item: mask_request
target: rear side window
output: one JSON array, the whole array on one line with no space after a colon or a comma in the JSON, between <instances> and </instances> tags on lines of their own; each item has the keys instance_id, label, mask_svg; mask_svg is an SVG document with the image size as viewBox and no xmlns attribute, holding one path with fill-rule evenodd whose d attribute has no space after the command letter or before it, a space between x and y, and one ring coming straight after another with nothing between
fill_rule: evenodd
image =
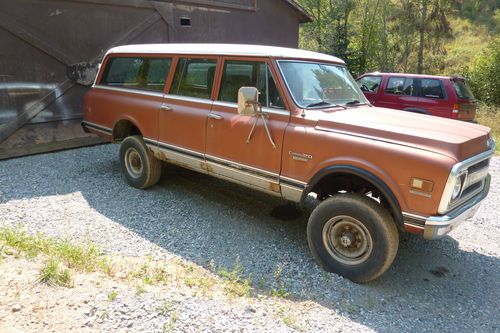
<instances>
[{"instance_id":1,"label":"rear side window","mask_svg":"<svg viewBox=\"0 0 500 333\"><path fill-rule=\"evenodd\" d=\"M360 79L357 82L358 85L363 92L369 92L376 93L379 89L382 77L378 76L365 76Z\"/></svg>"},{"instance_id":2,"label":"rear side window","mask_svg":"<svg viewBox=\"0 0 500 333\"><path fill-rule=\"evenodd\" d=\"M459 99L474 99L474 97L472 93L466 84L465 81L461 80L452 80L452 84L455 91Z\"/></svg>"},{"instance_id":3,"label":"rear side window","mask_svg":"<svg viewBox=\"0 0 500 333\"><path fill-rule=\"evenodd\" d=\"M413 95L414 91L414 79L412 78L396 77L390 77L388 81L387 88L386 86L385 92L389 94L403 95L407 95L409 96Z\"/></svg>"},{"instance_id":4,"label":"rear side window","mask_svg":"<svg viewBox=\"0 0 500 333\"><path fill-rule=\"evenodd\" d=\"M436 79L422 79L421 82L421 93L422 97L432 98L443 99L444 97L444 93L442 88L441 81Z\"/></svg>"},{"instance_id":5,"label":"rear side window","mask_svg":"<svg viewBox=\"0 0 500 333\"><path fill-rule=\"evenodd\" d=\"M192 97L209 99L211 94L217 61L214 59L196 59L182 58L178 62L170 94Z\"/></svg>"},{"instance_id":6,"label":"rear side window","mask_svg":"<svg viewBox=\"0 0 500 333\"><path fill-rule=\"evenodd\" d=\"M114 57L109 60L104 71L100 84L109 86L136 89L156 91L162 91L164 87L167 74L171 64L171 59L165 58L153 58L131 57Z\"/></svg>"},{"instance_id":7,"label":"rear side window","mask_svg":"<svg viewBox=\"0 0 500 333\"><path fill-rule=\"evenodd\" d=\"M238 61L226 61L218 100L237 103L238 91L242 86L249 86L256 87L259 91L259 101L263 106L279 108L284 107L273 77L268 65L264 62Z\"/></svg>"}]
</instances>

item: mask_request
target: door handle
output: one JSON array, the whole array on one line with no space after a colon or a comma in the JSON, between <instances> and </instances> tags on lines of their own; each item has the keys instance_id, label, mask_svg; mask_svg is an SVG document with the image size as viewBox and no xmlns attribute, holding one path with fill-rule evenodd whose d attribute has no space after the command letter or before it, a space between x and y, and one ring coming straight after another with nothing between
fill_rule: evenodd
<instances>
[{"instance_id":1,"label":"door handle","mask_svg":"<svg viewBox=\"0 0 500 333\"><path fill-rule=\"evenodd\" d=\"M160 107L161 110L170 111L174 110L171 108L173 107L167 106L169 105L162 104Z\"/></svg>"},{"instance_id":2,"label":"door handle","mask_svg":"<svg viewBox=\"0 0 500 333\"><path fill-rule=\"evenodd\" d=\"M209 118L218 120L222 120L223 118L223 116L217 114L211 113L209 113L208 116Z\"/></svg>"}]
</instances>

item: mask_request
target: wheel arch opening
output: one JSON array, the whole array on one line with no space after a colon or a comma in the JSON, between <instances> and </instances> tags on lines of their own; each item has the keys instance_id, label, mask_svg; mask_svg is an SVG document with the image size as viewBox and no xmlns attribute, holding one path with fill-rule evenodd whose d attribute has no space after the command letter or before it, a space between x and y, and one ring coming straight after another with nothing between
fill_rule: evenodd
<instances>
[{"instance_id":1,"label":"wheel arch opening","mask_svg":"<svg viewBox=\"0 0 500 333\"><path fill-rule=\"evenodd\" d=\"M344 193L359 193L367 196L371 198L389 211L399 229L404 230L404 222L400 206L396 197L389 187L379 178L371 173L365 170L350 166L340 166L338 167L331 167L321 171L315 176L306 187L300 200L304 201L309 194L315 194L317 200L322 201L331 196Z\"/></svg>"},{"instance_id":2,"label":"wheel arch opening","mask_svg":"<svg viewBox=\"0 0 500 333\"><path fill-rule=\"evenodd\" d=\"M131 121L126 119L122 119L116 123L113 129L113 142L119 142L123 141L126 137L134 135L142 135L142 134L139 128Z\"/></svg>"}]
</instances>

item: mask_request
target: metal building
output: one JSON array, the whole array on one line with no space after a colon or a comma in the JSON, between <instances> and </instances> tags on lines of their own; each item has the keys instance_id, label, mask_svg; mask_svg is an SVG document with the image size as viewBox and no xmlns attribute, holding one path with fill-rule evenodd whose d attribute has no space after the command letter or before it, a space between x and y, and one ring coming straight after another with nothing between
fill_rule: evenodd
<instances>
[{"instance_id":1,"label":"metal building","mask_svg":"<svg viewBox=\"0 0 500 333\"><path fill-rule=\"evenodd\" d=\"M0 159L96 143L98 139L83 132L79 125L82 116L81 105L83 96L93 81L99 61L106 50L113 46L136 43L201 42L258 44L297 47L299 23L312 21L311 16L293 0L181 0L177 1L159 0L1 0L0 5Z\"/></svg>"}]
</instances>

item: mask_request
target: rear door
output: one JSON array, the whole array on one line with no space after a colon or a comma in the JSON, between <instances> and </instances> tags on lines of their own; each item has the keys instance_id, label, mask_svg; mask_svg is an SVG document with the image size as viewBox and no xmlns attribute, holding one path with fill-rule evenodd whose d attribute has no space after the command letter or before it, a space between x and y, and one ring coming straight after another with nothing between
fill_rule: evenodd
<instances>
[{"instance_id":1,"label":"rear door","mask_svg":"<svg viewBox=\"0 0 500 333\"><path fill-rule=\"evenodd\" d=\"M416 79L409 77L389 76L385 83L385 86L379 99L377 106L390 108L404 110L413 110L418 108L418 97L415 88Z\"/></svg>"},{"instance_id":2,"label":"rear door","mask_svg":"<svg viewBox=\"0 0 500 333\"><path fill-rule=\"evenodd\" d=\"M254 188L274 194L279 194L279 176L281 165L282 142L286 127L290 119L290 112L284 107L282 93L275 83L276 72L272 68L266 59L249 59L234 57L225 57L222 74L217 95L207 122L206 158L208 167L214 174L222 178L226 178ZM256 87L259 91L259 101L262 105L265 118L257 118L253 116L238 115L237 109L238 91L242 86L249 86ZM270 137L265 129L264 120L268 126Z\"/></svg>"},{"instance_id":3,"label":"rear door","mask_svg":"<svg viewBox=\"0 0 500 333\"><path fill-rule=\"evenodd\" d=\"M217 67L218 57L194 56L182 56L177 59L175 71L169 91L164 100L160 109L159 124L159 140L158 144L165 159L182 164L184 166L199 170L204 160L206 129L207 118L213 103L212 96L213 84Z\"/></svg>"},{"instance_id":4,"label":"rear door","mask_svg":"<svg viewBox=\"0 0 500 333\"><path fill-rule=\"evenodd\" d=\"M443 83L442 79L426 78L420 78L420 95L418 101L420 107L428 111L431 115L437 116L451 118L452 106L448 100Z\"/></svg>"}]
</instances>

